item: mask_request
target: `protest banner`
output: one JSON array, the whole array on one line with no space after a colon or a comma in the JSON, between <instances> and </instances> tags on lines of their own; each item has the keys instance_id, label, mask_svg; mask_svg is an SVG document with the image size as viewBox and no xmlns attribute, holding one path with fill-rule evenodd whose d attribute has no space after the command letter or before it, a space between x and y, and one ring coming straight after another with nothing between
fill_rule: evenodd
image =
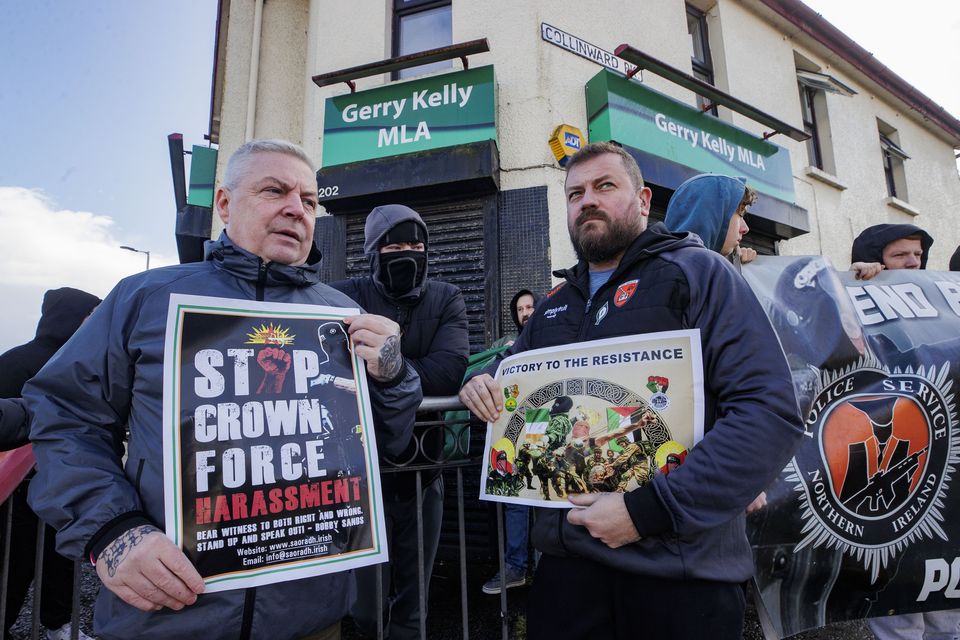
<instances>
[{"instance_id":1,"label":"protest banner","mask_svg":"<svg viewBox=\"0 0 960 640\"><path fill-rule=\"evenodd\" d=\"M488 424L481 475L481 499L556 508L571 507L566 494L575 493L630 490L648 483L656 473L668 473L684 461L686 454L703 436L703 379L699 330L685 330L621 337L528 351L505 358L500 364L495 378L504 395L504 409L497 421Z\"/></svg>"},{"instance_id":2,"label":"protest banner","mask_svg":"<svg viewBox=\"0 0 960 640\"><path fill-rule=\"evenodd\" d=\"M851 272L837 272L823 257L761 257L742 272L762 303L790 364L807 436L786 468L767 490L767 505L748 518L748 534L755 551L756 585L764 610L781 638L835 621L960 607L960 495L952 482L960 457L955 396L960 365L960 274L905 270L886 271L869 281L857 281Z\"/></svg>"},{"instance_id":3,"label":"protest banner","mask_svg":"<svg viewBox=\"0 0 960 640\"><path fill-rule=\"evenodd\" d=\"M166 533L184 552L204 578L207 592L261 585L350 569L387 560L375 441L364 367L351 348L342 319L358 310L180 295L170 296L164 358L163 429Z\"/></svg>"}]
</instances>

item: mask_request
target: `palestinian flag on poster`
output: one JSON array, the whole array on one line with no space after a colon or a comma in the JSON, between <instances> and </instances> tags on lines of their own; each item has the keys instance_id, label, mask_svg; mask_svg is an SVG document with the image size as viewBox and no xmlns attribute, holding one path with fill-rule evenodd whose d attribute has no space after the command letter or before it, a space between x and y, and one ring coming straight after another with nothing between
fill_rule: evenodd
<instances>
[{"instance_id":1,"label":"palestinian flag on poster","mask_svg":"<svg viewBox=\"0 0 960 640\"><path fill-rule=\"evenodd\" d=\"M607 433L619 432L626 435L633 442L633 436L629 430L631 423L631 416L638 408L630 405L622 407L607 407ZM609 440L608 447L618 453L623 449L616 443L616 436Z\"/></svg>"},{"instance_id":2,"label":"palestinian flag on poster","mask_svg":"<svg viewBox=\"0 0 960 640\"><path fill-rule=\"evenodd\" d=\"M549 423L549 410L545 408L539 408L537 409L528 409L526 412L525 422L526 428L526 440L532 443L538 443L544 436Z\"/></svg>"}]
</instances>

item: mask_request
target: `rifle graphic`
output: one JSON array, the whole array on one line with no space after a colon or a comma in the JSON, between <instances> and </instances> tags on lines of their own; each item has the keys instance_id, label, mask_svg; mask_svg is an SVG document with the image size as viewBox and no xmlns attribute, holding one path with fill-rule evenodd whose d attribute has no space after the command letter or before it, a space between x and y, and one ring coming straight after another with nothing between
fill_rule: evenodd
<instances>
[{"instance_id":1,"label":"rifle graphic","mask_svg":"<svg viewBox=\"0 0 960 640\"><path fill-rule=\"evenodd\" d=\"M845 500L843 504L859 514L859 508L865 501L867 505L867 511L875 513L888 508L896 496L893 487L894 483L903 477L911 475L919 463L919 457L927 451L929 447L924 447L885 470L879 472L870 479L865 487Z\"/></svg>"},{"instance_id":2,"label":"rifle graphic","mask_svg":"<svg viewBox=\"0 0 960 640\"><path fill-rule=\"evenodd\" d=\"M321 374L314 379L310 381L310 386L324 385L332 383L334 387L349 392L356 393L356 384L354 380L335 376L328 374Z\"/></svg>"}]
</instances>

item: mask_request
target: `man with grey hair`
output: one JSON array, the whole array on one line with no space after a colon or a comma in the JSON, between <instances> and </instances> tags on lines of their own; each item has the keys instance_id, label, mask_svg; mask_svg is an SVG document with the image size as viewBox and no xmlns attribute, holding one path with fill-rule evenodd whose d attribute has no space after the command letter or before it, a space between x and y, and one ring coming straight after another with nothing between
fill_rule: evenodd
<instances>
[{"instance_id":1,"label":"man with grey hair","mask_svg":"<svg viewBox=\"0 0 960 640\"><path fill-rule=\"evenodd\" d=\"M531 536L542 555L528 600L528 636L529 640L651 637L740 639L744 609L743 584L753 573L752 555L745 533L744 509L780 471L804 433L789 373L776 337L753 293L728 262L686 234L672 234L660 223L646 227L652 191L644 185L635 159L612 143L592 143L568 161L565 185L569 236L580 261L574 267L554 273L562 279L535 311L508 354L633 334L688 329L697 330L702 350L705 436L673 471L655 474L649 482L628 492L570 494L571 510L540 509ZM494 421L504 409L503 394L491 375L497 364L465 383L459 396L468 408L485 421ZM591 585L586 589L570 589L573 583Z\"/></svg>"},{"instance_id":2,"label":"man with grey hair","mask_svg":"<svg viewBox=\"0 0 960 640\"><path fill-rule=\"evenodd\" d=\"M218 240L207 243L204 262L151 270L122 280L85 324L29 385L24 394L35 416L31 435L39 470L30 491L30 503L42 518L58 529L58 550L69 557L93 560L103 584L95 611L94 632L101 638L288 638L339 638L339 622L347 610L348 582L344 573L204 595L204 581L185 555L164 534L164 494L161 418L162 377L166 320L170 294L183 294L355 308L349 298L319 282L319 254L313 243L317 188L312 162L300 147L281 140L254 140L243 145L229 160L224 183L216 192L215 206L226 227ZM396 454L408 444L415 412L422 398L418 374L401 358L399 325L381 316L362 314L346 318L356 353L366 364L380 450ZM115 453L112 439L128 425L130 434L126 464Z\"/></svg>"}]
</instances>

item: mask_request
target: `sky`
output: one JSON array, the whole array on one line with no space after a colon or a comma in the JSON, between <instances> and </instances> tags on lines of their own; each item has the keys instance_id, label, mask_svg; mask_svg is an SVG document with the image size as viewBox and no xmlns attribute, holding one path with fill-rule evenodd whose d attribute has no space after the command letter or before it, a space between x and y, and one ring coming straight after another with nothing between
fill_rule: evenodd
<instances>
[{"instance_id":1,"label":"sky","mask_svg":"<svg viewBox=\"0 0 960 640\"><path fill-rule=\"evenodd\" d=\"M174 232L175 206L166 136L174 132L183 133L185 146L204 145L208 126L216 11L216 0L91 0L84 2L37 0L0 0L0 177L0 298L8 312L0 315L0 353L33 337L45 289L72 285L103 297L119 279L144 269L146 256L119 249L123 244L151 252L151 268L177 262ZM960 84L956 67L960 46L960 3L955 0L810 0L808 4L953 115L960 117Z\"/></svg>"},{"instance_id":2,"label":"sky","mask_svg":"<svg viewBox=\"0 0 960 640\"><path fill-rule=\"evenodd\" d=\"M7 311L0 315L0 353L33 337L44 290L69 285L103 297L119 279L146 268L146 255L119 249L122 244L151 252L150 268L177 262L174 200L167 134L183 132L185 148L207 144L203 136L208 130L216 15L216 0L92 0L85 2L38 0L0 0L0 175L0 297Z\"/></svg>"}]
</instances>

